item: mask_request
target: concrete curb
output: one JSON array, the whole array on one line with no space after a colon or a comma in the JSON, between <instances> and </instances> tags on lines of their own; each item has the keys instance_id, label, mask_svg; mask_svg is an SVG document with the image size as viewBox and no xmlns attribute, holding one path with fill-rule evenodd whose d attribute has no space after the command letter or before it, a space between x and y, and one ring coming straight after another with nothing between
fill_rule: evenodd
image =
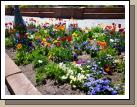
<instances>
[{"instance_id":1,"label":"concrete curb","mask_svg":"<svg viewBox=\"0 0 137 107\"><path fill-rule=\"evenodd\" d=\"M21 95L42 95L33 85L28 79L21 71L18 67L6 53L5 54L5 60L6 58L5 63L5 75L6 83L8 87L10 92L12 93L10 94Z\"/></svg>"}]
</instances>

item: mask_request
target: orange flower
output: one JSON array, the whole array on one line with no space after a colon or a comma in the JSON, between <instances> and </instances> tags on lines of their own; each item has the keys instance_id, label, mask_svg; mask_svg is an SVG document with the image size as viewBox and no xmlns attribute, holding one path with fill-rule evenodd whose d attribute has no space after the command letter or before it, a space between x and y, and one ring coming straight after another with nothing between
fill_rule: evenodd
<instances>
[{"instance_id":1,"label":"orange flower","mask_svg":"<svg viewBox=\"0 0 137 107\"><path fill-rule=\"evenodd\" d=\"M106 47L107 45L107 43L105 42L98 41L97 44L102 47Z\"/></svg>"},{"instance_id":2,"label":"orange flower","mask_svg":"<svg viewBox=\"0 0 137 107\"><path fill-rule=\"evenodd\" d=\"M61 25L60 26L56 26L55 29L59 30L63 30L61 31L65 30L65 26Z\"/></svg>"},{"instance_id":3,"label":"orange flower","mask_svg":"<svg viewBox=\"0 0 137 107\"><path fill-rule=\"evenodd\" d=\"M112 75L112 71L110 66L107 64L105 64L104 67L104 71L109 74Z\"/></svg>"},{"instance_id":4,"label":"orange flower","mask_svg":"<svg viewBox=\"0 0 137 107\"><path fill-rule=\"evenodd\" d=\"M52 45L49 43L47 43L47 46L50 47Z\"/></svg>"},{"instance_id":5,"label":"orange flower","mask_svg":"<svg viewBox=\"0 0 137 107\"><path fill-rule=\"evenodd\" d=\"M40 37L39 36L35 36L35 39L39 39Z\"/></svg>"},{"instance_id":6,"label":"orange flower","mask_svg":"<svg viewBox=\"0 0 137 107\"><path fill-rule=\"evenodd\" d=\"M22 44L20 43L17 44L17 49L21 49L22 48Z\"/></svg>"}]
</instances>

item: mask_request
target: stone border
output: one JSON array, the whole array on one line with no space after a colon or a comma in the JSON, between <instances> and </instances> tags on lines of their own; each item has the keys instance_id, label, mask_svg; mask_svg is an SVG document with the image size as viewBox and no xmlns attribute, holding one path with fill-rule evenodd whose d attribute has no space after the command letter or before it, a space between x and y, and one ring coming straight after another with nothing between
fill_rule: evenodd
<instances>
[{"instance_id":1,"label":"stone border","mask_svg":"<svg viewBox=\"0 0 137 107\"><path fill-rule=\"evenodd\" d=\"M19 68L7 54L5 52L5 77L6 83L10 92L12 93L10 94L17 95L42 95L33 85L29 80L22 72Z\"/></svg>"}]
</instances>

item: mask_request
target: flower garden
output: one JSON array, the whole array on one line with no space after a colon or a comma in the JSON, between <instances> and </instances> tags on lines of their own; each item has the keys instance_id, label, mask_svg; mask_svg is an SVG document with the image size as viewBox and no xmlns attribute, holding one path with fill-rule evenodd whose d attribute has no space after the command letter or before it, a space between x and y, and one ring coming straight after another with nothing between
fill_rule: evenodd
<instances>
[{"instance_id":1,"label":"flower garden","mask_svg":"<svg viewBox=\"0 0 137 107\"><path fill-rule=\"evenodd\" d=\"M125 95L125 28L123 28L121 24L117 24L113 23L111 25L103 26L100 25L89 28L80 28L78 23L72 23L66 28L66 21L60 18L56 20L56 24L46 22L43 24L36 25L37 20L31 17L26 24L26 29L17 25L16 26L11 22L5 24L5 45L7 50L12 48L15 53L15 58L12 58L18 66L24 66L32 63L35 74L35 78L36 84L40 86L44 84L47 79L53 79L55 84L56 85L69 84L73 91L77 89L85 95ZM69 20L74 20L73 18Z\"/></svg>"}]
</instances>

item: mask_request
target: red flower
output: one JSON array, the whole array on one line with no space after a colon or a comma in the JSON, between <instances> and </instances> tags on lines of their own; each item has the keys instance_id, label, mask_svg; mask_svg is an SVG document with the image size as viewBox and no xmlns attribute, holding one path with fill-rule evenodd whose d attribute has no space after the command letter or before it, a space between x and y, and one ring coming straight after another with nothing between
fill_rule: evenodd
<instances>
[{"instance_id":1,"label":"red flower","mask_svg":"<svg viewBox=\"0 0 137 107\"><path fill-rule=\"evenodd\" d=\"M121 28L121 24L118 24L118 28Z\"/></svg>"},{"instance_id":2,"label":"red flower","mask_svg":"<svg viewBox=\"0 0 137 107\"><path fill-rule=\"evenodd\" d=\"M66 37L62 37L61 40L62 41L66 41Z\"/></svg>"},{"instance_id":3,"label":"red flower","mask_svg":"<svg viewBox=\"0 0 137 107\"><path fill-rule=\"evenodd\" d=\"M6 28L8 24L9 23L5 23Z\"/></svg>"},{"instance_id":4,"label":"red flower","mask_svg":"<svg viewBox=\"0 0 137 107\"><path fill-rule=\"evenodd\" d=\"M120 30L119 28L119 32L124 33L125 32L125 28L121 28Z\"/></svg>"},{"instance_id":5,"label":"red flower","mask_svg":"<svg viewBox=\"0 0 137 107\"><path fill-rule=\"evenodd\" d=\"M10 23L9 21L9 25L12 25L11 21Z\"/></svg>"},{"instance_id":6,"label":"red flower","mask_svg":"<svg viewBox=\"0 0 137 107\"><path fill-rule=\"evenodd\" d=\"M112 25L115 25L115 23L112 23Z\"/></svg>"},{"instance_id":7,"label":"red flower","mask_svg":"<svg viewBox=\"0 0 137 107\"><path fill-rule=\"evenodd\" d=\"M112 26L106 26L105 29L108 30L112 29Z\"/></svg>"},{"instance_id":8,"label":"red flower","mask_svg":"<svg viewBox=\"0 0 137 107\"><path fill-rule=\"evenodd\" d=\"M71 42L72 40L72 36L68 36L67 38L68 42Z\"/></svg>"},{"instance_id":9,"label":"red flower","mask_svg":"<svg viewBox=\"0 0 137 107\"><path fill-rule=\"evenodd\" d=\"M64 20L62 18L58 18L59 22L60 21Z\"/></svg>"},{"instance_id":10,"label":"red flower","mask_svg":"<svg viewBox=\"0 0 137 107\"><path fill-rule=\"evenodd\" d=\"M57 46L59 47L61 45L60 42L57 42L56 45Z\"/></svg>"}]
</instances>

